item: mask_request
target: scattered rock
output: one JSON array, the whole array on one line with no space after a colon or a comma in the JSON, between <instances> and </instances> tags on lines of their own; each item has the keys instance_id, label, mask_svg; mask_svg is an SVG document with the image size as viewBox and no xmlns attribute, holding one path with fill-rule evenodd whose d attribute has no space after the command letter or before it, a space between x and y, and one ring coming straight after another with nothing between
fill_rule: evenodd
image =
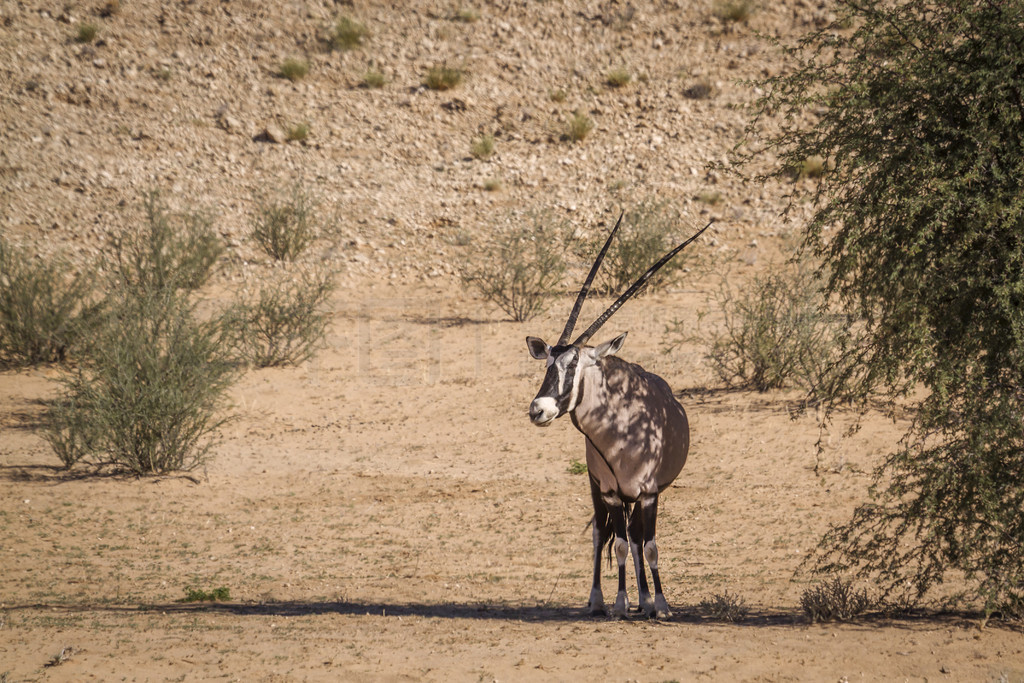
<instances>
[{"instance_id":1,"label":"scattered rock","mask_svg":"<svg viewBox=\"0 0 1024 683\"><path fill-rule=\"evenodd\" d=\"M287 137L284 131L278 125L271 123L266 126L261 136L263 141L279 144L283 144L287 141Z\"/></svg>"}]
</instances>

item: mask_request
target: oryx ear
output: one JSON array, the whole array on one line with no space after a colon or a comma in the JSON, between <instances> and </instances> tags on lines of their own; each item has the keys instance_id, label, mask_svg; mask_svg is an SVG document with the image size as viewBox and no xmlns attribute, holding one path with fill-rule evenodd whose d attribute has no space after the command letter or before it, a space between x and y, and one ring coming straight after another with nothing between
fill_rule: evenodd
<instances>
[{"instance_id":1,"label":"oryx ear","mask_svg":"<svg viewBox=\"0 0 1024 683\"><path fill-rule=\"evenodd\" d=\"M594 355L595 359L600 359L609 355L615 355L622 346L626 337L629 332L625 332L617 337L607 342L598 345L594 350Z\"/></svg>"},{"instance_id":2,"label":"oryx ear","mask_svg":"<svg viewBox=\"0 0 1024 683\"><path fill-rule=\"evenodd\" d=\"M532 357L539 360L546 360L549 354L550 346L540 338L527 336L526 340L527 346Z\"/></svg>"}]
</instances>

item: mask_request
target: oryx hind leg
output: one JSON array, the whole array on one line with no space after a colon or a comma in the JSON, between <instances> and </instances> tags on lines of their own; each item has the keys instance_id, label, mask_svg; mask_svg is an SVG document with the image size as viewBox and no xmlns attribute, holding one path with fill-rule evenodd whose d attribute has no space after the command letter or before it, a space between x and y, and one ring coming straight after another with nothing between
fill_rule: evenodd
<instances>
[{"instance_id":1,"label":"oryx hind leg","mask_svg":"<svg viewBox=\"0 0 1024 683\"><path fill-rule=\"evenodd\" d=\"M633 505L632 512L629 517L628 526L629 548L634 561L634 566L637 579L639 603L638 609L650 615L654 609L654 602L650 592L646 577L644 566L643 548L644 544L643 519L640 501Z\"/></svg>"},{"instance_id":2,"label":"oryx hind leg","mask_svg":"<svg viewBox=\"0 0 1024 683\"><path fill-rule=\"evenodd\" d=\"M658 494L641 496L640 503L641 512L643 523L643 554L650 568L652 581L654 585L654 602L649 606L643 605L648 617L662 619L671 617L671 612L663 594L658 565L658 550L655 538Z\"/></svg>"},{"instance_id":3,"label":"oryx hind leg","mask_svg":"<svg viewBox=\"0 0 1024 683\"><path fill-rule=\"evenodd\" d=\"M596 483L591 479L591 488L594 510L593 527L592 531L594 548L593 559L593 578L592 587L588 604L588 610L593 615L602 615L606 614L601 585L601 557L603 547L611 537L612 531L608 509L601 497L600 491Z\"/></svg>"}]
</instances>

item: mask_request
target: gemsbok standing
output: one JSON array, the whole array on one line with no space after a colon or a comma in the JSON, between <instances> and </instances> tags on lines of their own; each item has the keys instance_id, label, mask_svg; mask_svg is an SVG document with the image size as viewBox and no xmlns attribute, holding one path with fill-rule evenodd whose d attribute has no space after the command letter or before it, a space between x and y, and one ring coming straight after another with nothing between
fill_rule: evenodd
<instances>
[{"instance_id":1,"label":"gemsbok standing","mask_svg":"<svg viewBox=\"0 0 1024 683\"><path fill-rule=\"evenodd\" d=\"M657 270L706 230L709 224L663 257L622 294L594 323L570 344L569 339L592 282L623 218L621 214L582 286L562 333L554 347L535 337L526 337L531 357L548 362L542 386L529 408L530 419L536 426L546 426L562 415L569 414L575 427L585 436L587 464L594 510L593 527L594 564L589 609L592 614L606 613L600 582L601 549L615 534L612 546L618 565L618 592L612 614L623 618L628 613L625 566L628 551L633 555L641 607L649 618L667 618L671 614L661 586L655 530L659 494L674 481L686 462L689 445L689 427L685 411L662 378L615 356L624 342L626 333L594 347L584 345L622 304L635 294ZM654 586L653 600L648 586L640 552L648 563Z\"/></svg>"}]
</instances>

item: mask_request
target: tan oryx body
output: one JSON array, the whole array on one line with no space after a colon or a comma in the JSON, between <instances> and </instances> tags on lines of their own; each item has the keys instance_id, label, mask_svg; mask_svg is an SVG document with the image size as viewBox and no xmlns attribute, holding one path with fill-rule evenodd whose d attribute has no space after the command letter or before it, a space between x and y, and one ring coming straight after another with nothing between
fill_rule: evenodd
<instances>
[{"instance_id":1,"label":"tan oryx body","mask_svg":"<svg viewBox=\"0 0 1024 683\"><path fill-rule=\"evenodd\" d=\"M638 583L640 606L650 617L669 617L669 607L662 593L655 536L658 495L673 482L685 464L689 447L689 428L686 414L663 379L615 356L625 340L626 333L595 347L584 345L597 330L649 277L702 232L690 238L655 264L572 344L567 343L595 275L621 221L621 217L594 263L558 343L554 347L533 336L526 339L532 357L547 361L547 370L540 390L530 406L530 418L537 426L546 426L562 415L569 414L576 428L585 436L587 462L594 508L594 574L589 606L592 613L604 613L604 603L600 583L600 559L603 546L614 536L612 547L619 567L618 591L613 613L622 617L629 611L624 575L627 553L632 552ZM655 590L651 597L642 560L647 560Z\"/></svg>"}]
</instances>

